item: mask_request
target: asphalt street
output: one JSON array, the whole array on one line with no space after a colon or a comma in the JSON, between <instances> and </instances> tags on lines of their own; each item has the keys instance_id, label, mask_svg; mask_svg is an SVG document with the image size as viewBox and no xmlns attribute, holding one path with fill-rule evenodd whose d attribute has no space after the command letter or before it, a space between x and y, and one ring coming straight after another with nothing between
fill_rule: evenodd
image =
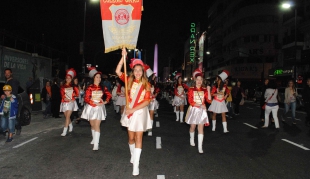
<instances>
[{"instance_id":1,"label":"asphalt street","mask_svg":"<svg viewBox=\"0 0 310 179\"><path fill-rule=\"evenodd\" d=\"M189 145L189 125L175 121L175 114L171 105L163 99L160 103L159 116L155 118L153 129L153 136L143 135L143 147L140 162L140 176L132 177L132 165L129 161L130 157L126 129L120 126L120 115L115 113L112 105L107 105L108 118L101 125L100 150L92 151L90 127L88 121L83 121L79 124L74 124L73 132L69 133L66 137L61 137L64 118L57 119L51 118L46 119L38 112L32 114L32 123L28 126L24 126L20 136L15 136L11 143L5 143L6 138L0 135L0 178L26 178L33 179L49 178L53 179L74 178L78 179L93 178L122 179L126 178L159 179L166 178L191 179L254 178L309 178L310 174L309 168L310 164L310 141L309 128L304 125L305 112L297 111L296 116L299 120L296 126L291 124L289 118L284 122L280 122L280 132L275 131L272 123L268 129L262 129L259 117L260 110L258 104L248 101L240 109L240 115L228 120L228 133L224 135L220 115L217 119L217 127L215 132L211 132L211 126L205 128L205 136L203 146L204 154L199 154L197 147L197 131L195 135L196 148ZM279 112L284 111L280 108Z\"/></svg>"}]
</instances>

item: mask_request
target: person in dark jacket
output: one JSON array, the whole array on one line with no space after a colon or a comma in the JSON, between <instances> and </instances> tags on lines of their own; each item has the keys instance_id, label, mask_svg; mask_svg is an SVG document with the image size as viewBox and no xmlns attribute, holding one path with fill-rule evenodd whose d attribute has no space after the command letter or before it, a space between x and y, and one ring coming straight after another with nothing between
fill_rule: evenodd
<instances>
[{"instance_id":1,"label":"person in dark jacket","mask_svg":"<svg viewBox=\"0 0 310 179\"><path fill-rule=\"evenodd\" d=\"M241 82L239 81L237 81L237 83L232 89L232 94L234 106L234 111L235 115L239 115L239 106L241 101L244 96L245 98L245 94L243 88L241 86Z\"/></svg>"},{"instance_id":2,"label":"person in dark jacket","mask_svg":"<svg viewBox=\"0 0 310 179\"><path fill-rule=\"evenodd\" d=\"M310 78L307 79L307 84L304 89L303 92L302 96L305 107L305 111L307 112L306 123L309 127L310 125Z\"/></svg>"},{"instance_id":3,"label":"person in dark jacket","mask_svg":"<svg viewBox=\"0 0 310 179\"><path fill-rule=\"evenodd\" d=\"M59 115L61 99L60 90L60 88L58 84L58 80L56 77L53 81L53 85L51 87L52 94L51 105L52 113L54 118L62 118Z\"/></svg>"},{"instance_id":4,"label":"person in dark jacket","mask_svg":"<svg viewBox=\"0 0 310 179\"><path fill-rule=\"evenodd\" d=\"M8 68L7 67L4 71L4 75L6 80L5 84L8 85L10 85L12 88L12 94L17 97L18 95L18 89L20 84L18 80L14 79L13 80L13 76L12 69ZM17 115L15 121L16 119L15 127L16 131L16 135L20 135L22 127L21 128L21 124L19 120L19 116ZM4 95L2 95L1 98L4 99ZM17 113L18 114L18 110Z\"/></svg>"},{"instance_id":5,"label":"person in dark jacket","mask_svg":"<svg viewBox=\"0 0 310 179\"><path fill-rule=\"evenodd\" d=\"M47 118L49 114L50 116L51 114L51 103L52 93L51 88L50 81L47 81L45 87L42 88L41 95L41 102L42 100L45 104L45 111L43 113L44 118Z\"/></svg>"}]
</instances>

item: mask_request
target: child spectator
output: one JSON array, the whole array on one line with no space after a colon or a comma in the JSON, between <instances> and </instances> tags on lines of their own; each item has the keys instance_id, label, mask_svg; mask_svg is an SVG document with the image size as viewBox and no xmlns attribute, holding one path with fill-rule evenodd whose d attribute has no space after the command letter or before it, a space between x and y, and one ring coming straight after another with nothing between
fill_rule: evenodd
<instances>
[{"instance_id":1,"label":"child spectator","mask_svg":"<svg viewBox=\"0 0 310 179\"><path fill-rule=\"evenodd\" d=\"M0 115L2 115L1 118L1 126L4 131L6 131L8 128L8 134L9 132L8 138L6 142L11 142L13 139L13 133L15 133L15 120L17 115L18 107L18 102L16 96L12 94L12 87L9 85L4 85L3 88L3 90L5 94L5 98L2 102L0 106Z\"/></svg>"}]
</instances>

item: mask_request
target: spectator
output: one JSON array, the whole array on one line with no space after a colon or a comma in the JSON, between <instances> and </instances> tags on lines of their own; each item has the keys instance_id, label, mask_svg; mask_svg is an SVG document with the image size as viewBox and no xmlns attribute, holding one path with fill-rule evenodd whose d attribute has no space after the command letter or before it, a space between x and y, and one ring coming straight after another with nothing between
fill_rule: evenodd
<instances>
[{"instance_id":1,"label":"spectator","mask_svg":"<svg viewBox=\"0 0 310 179\"><path fill-rule=\"evenodd\" d=\"M51 104L52 92L51 88L50 81L47 81L45 87L42 88L41 95L41 102L42 100L45 104L45 111L43 112L44 118L47 118L49 114L50 116L51 114Z\"/></svg>"},{"instance_id":2,"label":"spectator","mask_svg":"<svg viewBox=\"0 0 310 179\"><path fill-rule=\"evenodd\" d=\"M303 92L302 96L304 104L305 104L305 111L307 112L306 123L309 127L310 121L310 78L307 79L307 84L304 89Z\"/></svg>"},{"instance_id":3,"label":"spectator","mask_svg":"<svg viewBox=\"0 0 310 179\"><path fill-rule=\"evenodd\" d=\"M267 128L269 124L269 116L271 112L275 123L276 130L280 129L279 128L279 121L277 115L279 107L277 98L278 92L276 85L274 82L269 82L266 90L264 95L266 104L265 111L265 122L264 126L261 127L263 128Z\"/></svg>"},{"instance_id":4,"label":"spectator","mask_svg":"<svg viewBox=\"0 0 310 179\"><path fill-rule=\"evenodd\" d=\"M292 124L296 124L295 114L296 108L296 100L297 94L298 96L297 90L294 84L293 80L290 80L286 89L285 90L285 96L284 103L285 109L284 113L282 117L282 121L285 121L284 117L285 117L289 110L289 108L291 108L292 114Z\"/></svg>"},{"instance_id":5,"label":"spectator","mask_svg":"<svg viewBox=\"0 0 310 179\"><path fill-rule=\"evenodd\" d=\"M236 87L235 85L232 89L232 96L235 110L234 108L234 111L235 115L239 115L239 106L242 99L243 97L244 99L245 95L243 88L241 86L241 82L239 81L237 81Z\"/></svg>"},{"instance_id":6,"label":"spectator","mask_svg":"<svg viewBox=\"0 0 310 179\"><path fill-rule=\"evenodd\" d=\"M9 85L4 85L3 88L4 94L5 92L5 97L0 106L0 115L2 115L1 118L1 126L4 131L8 129L8 134L9 132L8 138L6 142L11 142L13 139L13 134L15 131L15 120L17 116L18 108L18 101L15 95L12 94L12 87Z\"/></svg>"},{"instance_id":7,"label":"spectator","mask_svg":"<svg viewBox=\"0 0 310 179\"><path fill-rule=\"evenodd\" d=\"M4 70L4 75L6 79L5 85L10 85L12 89L12 94L17 97L19 84L20 84L18 80L13 79L13 74L11 69L9 68L8 68ZM20 135L22 127L21 127L18 117L18 115L17 116L16 114L15 128L17 131L16 130L16 135ZM5 95L2 95L1 98L4 99L5 97ZM17 110L17 115L18 113L18 112Z\"/></svg>"},{"instance_id":8,"label":"spectator","mask_svg":"<svg viewBox=\"0 0 310 179\"><path fill-rule=\"evenodd\" d=\"M54 119L55 118L62 118L59 115L61 99L60 90L60 88L58 84L58 80L56 77L53 81L53 85L51 86L52 96L53 94L51 101L51 106Z\"/></svg>"}]
</instances>

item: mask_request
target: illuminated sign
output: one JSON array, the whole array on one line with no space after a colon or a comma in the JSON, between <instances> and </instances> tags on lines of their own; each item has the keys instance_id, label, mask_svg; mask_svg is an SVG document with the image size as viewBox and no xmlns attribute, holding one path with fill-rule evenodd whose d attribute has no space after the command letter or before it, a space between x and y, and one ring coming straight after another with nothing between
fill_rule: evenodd
<instances>
[{"instance_id":1,"label":"illuminated sign","mask_svg":"<svg viewBox=\"0 0 310 179\"><path fill-rule=\"evenodd\" d=\"M289 70L291 69L286 70L280 69L276 69L274 72L274 76L280 75L284 75L293 74L294 70Z\"/></svg>"},{"instance_id":2,"label":"illuminated sign","mask_svg":"<svg viewBox=\"0 0 310 179\"><path fill-rule=\"evenodd\" d=\"M190 37L190 62L193 63L194 63L195 59L196 49L196 25L195 23L191 23L190 34L191 34Z\"/></svg>"}]
</instances>

